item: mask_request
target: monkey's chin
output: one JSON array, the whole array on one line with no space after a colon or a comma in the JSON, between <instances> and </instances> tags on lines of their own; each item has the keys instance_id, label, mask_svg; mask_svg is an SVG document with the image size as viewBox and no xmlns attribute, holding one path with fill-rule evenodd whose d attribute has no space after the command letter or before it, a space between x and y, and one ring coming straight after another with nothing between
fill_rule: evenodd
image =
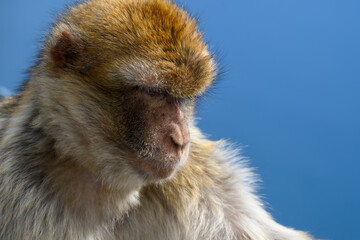
<instances>
[{"instance_id":1,"label":"monkey's chin","mask_svg":"<svg viewBox=\"0 0 360 240\"><path fill-rule=\"evenodd\" d=\"M176 173L186 162L188 158L188 156L186 156L186 157L174 159L164 159L163 161L155 159L144 158L140 157L136 157L136 167L140 174L146 178L148 180L154 181L155 180L164 180L172 178Z\"/></svg>"}]
</instances>

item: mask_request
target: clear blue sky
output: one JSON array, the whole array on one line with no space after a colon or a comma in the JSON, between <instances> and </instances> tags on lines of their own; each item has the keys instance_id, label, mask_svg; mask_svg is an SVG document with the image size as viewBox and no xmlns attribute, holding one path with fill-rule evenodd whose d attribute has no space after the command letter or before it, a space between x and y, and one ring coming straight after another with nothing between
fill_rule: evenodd
<instances>
[{"instance_id":1,"label":"clear blue sky","mask_svg":"<svg viewBox=\"0 0 360 240\"><path fill-rule=\"evenodd\" d=\"M213 92L201 104L199 110L199 125L211 139L225 138L244 147L243 154L252 159L251 164L262 177L260 193L268 204L269 210L280 223L299 229L307 230L319 238L343 240L360 240L360 93L360 1L356 0L223 0L180 0L191 13L199 17L201 29L205 31L205 36L211 47L217 54L224 72ZM42 37L47 31L56 14L72 1L59 0L55 1L43 0L30 1L20 0L5 1L0 0L0 86L15 92L25 77L24 73L34 61Z\"/></svg>"}]
</instances>

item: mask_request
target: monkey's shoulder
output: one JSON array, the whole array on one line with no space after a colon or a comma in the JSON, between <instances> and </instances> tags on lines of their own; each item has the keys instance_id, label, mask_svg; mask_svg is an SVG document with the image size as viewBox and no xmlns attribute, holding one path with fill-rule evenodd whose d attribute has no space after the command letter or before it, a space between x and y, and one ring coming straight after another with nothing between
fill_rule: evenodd
<instances>
[{"instance_id":1,"label":"monkey's shoulder","mask_svg":"<svg viewBox=\"0 0 360 240\"><path fill-rule=\"evenodd\" d=\"M21 97L20 93L19 95L15 95L15 96L2 99L0 103L0 117L2 118L8 116L6 115L11 115L15 110L16 108L19 104Z\"/></svg>"},{"instance_id":2,"label":"monkey's shoulder","mask_svg":"<svg viewBox=\"0 0 360 240\"><path fill-rule=\"evenodd\" d=\"M1 139L6 128L6 127L8 124L12 114L18 106L20 97L18 94L17 96L5 98L0 101L0 139Z\"/></svg>"}]
</instances>

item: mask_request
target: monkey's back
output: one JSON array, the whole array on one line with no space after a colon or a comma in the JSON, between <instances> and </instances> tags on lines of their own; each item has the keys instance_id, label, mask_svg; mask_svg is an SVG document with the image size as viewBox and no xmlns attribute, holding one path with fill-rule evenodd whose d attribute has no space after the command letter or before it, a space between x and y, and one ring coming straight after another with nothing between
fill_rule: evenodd
<instances>
[{"instance_id":1,"label":"monkey's back","mask_svg":"<svg viewBox=\"0 0 360 240\"><path fill-rule=\"evenodd\" d=\"M11 117L14 112L18 106L19 105L20 95L15 95L17 96L6 98L1 100L0 105L0 143L3 136L4 132L8 125Z\"/></svg>"}]
</instances>

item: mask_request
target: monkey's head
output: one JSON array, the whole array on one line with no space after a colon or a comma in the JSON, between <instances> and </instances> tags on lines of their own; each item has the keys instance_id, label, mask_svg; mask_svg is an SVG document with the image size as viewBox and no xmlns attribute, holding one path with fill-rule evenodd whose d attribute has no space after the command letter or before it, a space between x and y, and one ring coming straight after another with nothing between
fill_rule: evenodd
<instances>
[{"instance_id":1,"label":"monkey's head","mask_svg":"<svg viewBox=\"0 0 360 240\"><path fill-rule=\"evenodd\" d=\"M102 174L105 168L114 174L121 173L115 169L126 169L148 179L163 179L172 176L188 159L191 142L189 127L192 123L194 106L197 98L207 90L214 80L216 73L215 63L204 42L195 22L188 14L168 0L93 0L76 6L63 15L56 25L46 44L42 57L41 69L46 69L47 74L52 80L43 80L53 92L47 96L59 105L57 111L61 111L69 129L82 147L89 153L100 155L96 161L90 159L83 163L95 173Z\"/></svg>"}]
</instances>

